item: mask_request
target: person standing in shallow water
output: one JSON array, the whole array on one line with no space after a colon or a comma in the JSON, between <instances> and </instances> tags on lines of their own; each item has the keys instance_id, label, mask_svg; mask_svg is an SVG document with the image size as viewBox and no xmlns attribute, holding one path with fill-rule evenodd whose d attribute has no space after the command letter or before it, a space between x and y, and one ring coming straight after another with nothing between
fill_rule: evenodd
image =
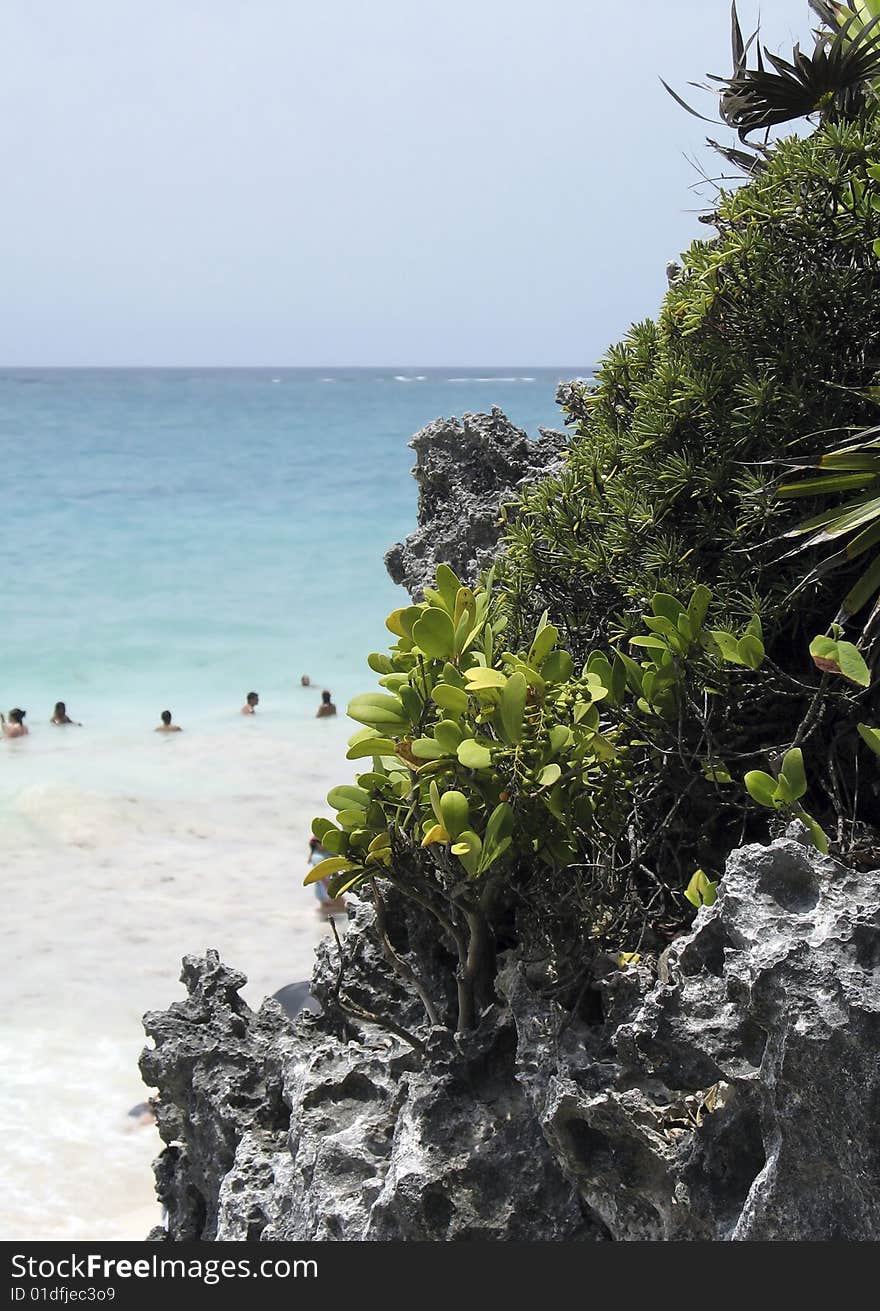
<instances>
[{"instance_id":1,"label":"person standing in shallow water","mask_svg":"<svg viewBox=\"0 0 880 1311\"><path fill-rule=\"evenodd\" d=\"M23 722L26 712L18 708L14 708L9 711L9 723L0 711L0 725L2 729L3 736L9 738L18 738L29 734L29 730Z\"/></svg>"},{"instance_id":2,"label":"person standing in shallow water","mask_svg":"<svg viewBox=\"0 0 880 1311\"><path fill-rule=\"evenodd\" d=\"M55 725L66 725L83 726L73 720L68 716L65 703L60 701L55 706L52 718L51 717L50 724Z\"/></svg>"},{"instance_id":3,"label":"person standing in shallow water","mask_svg":"<svg viewBox=\"0 0 880 1311\"><path fill-rule=\"evenodd\" d=\"M154 731L162 733L175 733L183 731L179 726L173 724L170 710L164 710L161 714L161 723L156 727Z\"/></svg>"},{"instance_id":4,"label":"person standing in shallow water","mask_svg":"<svg viewBox=\"0 0 880 1311\"><path fill-rule=\"evenodd\" d=\"M243 715L254 715L256 707L259 703L259 695L255 692L248 692L245 703L242 707L240 713Z\"/></svg>"},{"instance_id":5,"label":"person standing in shallow water","mask_svg":"<svg viewBox=\"0 0 880 1311\"><path fill-rule=\"evenodd\" d=\"M321 694L322 698L322 702L316 713L316 717L336 716L337 710L331 699L331 692L325 689Z\"/></svg>"}]
</instances>

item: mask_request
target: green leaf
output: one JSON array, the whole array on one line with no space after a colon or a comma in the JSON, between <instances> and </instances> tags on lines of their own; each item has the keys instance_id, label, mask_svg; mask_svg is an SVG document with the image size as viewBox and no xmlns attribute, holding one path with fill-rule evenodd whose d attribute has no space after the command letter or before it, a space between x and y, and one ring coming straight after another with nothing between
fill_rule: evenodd
<instances>
[{"instance_id":1,"label":"green leaf","mask_svg":"<svg viewBox=\"0 0 880 1311\"><path fill-rule=\"evenodd\" d=\"M545 797L545 803L548 809L555 818L561 821L565 820L565 813L563 807L562 788L559 785L550 791Z\"/></svg>"},{"instance_id":2,"label":"green leaf","mask_svg":"<svg viewBox=\"0 0 880 1311\"><path fill-rule=\"evenodd\" d=\"M316 817L312 823L312 833L320 843L322 839L328 832L335 831L335 825L330 821L324 817Z\"/></svg>"},{"instance_id":3,"label":"green leaf","mask_svg":"<svg viewBox=\"0 0 880 1311\"><path fill-rule=\"evenodd\" d=\"M436 569L436 582L438 591L443 600L444 605L451 616L455 616L456 601L458 592L462 585L452 569L445 563L439 563Z\"/></svg>"},{"instance_id":4,"label":"green leaf","mask_svg":"<svg viewBox=\"0 0 880 1311\"><path fill-rule=\"evenodd\" d=\"M675 627L680 616L686 613L685 608L675 597L662 592L655 594L652 598L652 611L655 616L664 617Z\"/></svg>"},{"instance_id":5,"label":"green leaf","mask_svg":"<svg viewBox=\"0 0 880 1311\"><path fill-rule=\"evenodd\" d=\"M318 882L329 876L340 872L353 870L360 867L343 857L337 856L332 856L318 863L310 869L304 880L303 886L308 886Z\"/></svg>"},{"instance_id":6,"label":"green leaf","mask_svg":"<svg viewBox=\"0 0 880 1311\"><path fill-rule=\"evenodd\" d=\"M468 738L461 742L457 749L457 757L461 764L466 768L478 770L486 769L491 766L492 757L489 749L481 745L474 738Z\"/></svg>"},{"instance_id":7,"label":"green leaf","mask_svg":"<svg viewBox=\"0 0 880 1311\"><path fill-rule=\"evenodd\" d=\"M555 724L550 731L549 736L549 744L550 750L554 755L571 745L574 739L574 736L571 729L565 724Z\"/></svg>"},{"instance_id":8,"label":"green leaf","mask_svg":"<svg viewBox=\"0 0 880 1311\"><path fill-rule=\"evenodd\" d=\"M711 906L717 899L717 883L710 880L702 869L697 869L691 879L684 893L685 897L696 907L704 906Z\"/></svg>"},{"instance_id":9,"label":"green leaf","mask_svg":"<svg viewBox=\"0 0 880 1311\"><path fill-rule=\"evenodd\" d=\"M862 473L845 474L836 473L819 476L780 486L776 494L778 499L790 499L814 496L829 491L834 492L852 490L863 487L866 476Z\"/></svg>"},{"instance_id":10,"label":"green leaf","mask_svg":"<svg viewBox=\"0 0 880 1311\"><path fill-rule=\"evenodd\" d=\"M477 604L475 595L472 589L463 585L457 590L453 620L457 630L458 626L465 622L465 615L475 616L477 611Z\"/></svg>"},{"instance_id":11,"label":"green leaf","mask_svg":"<svg viewBox=\"0 0 880 1311\"><path fill-rule=\"evenodd\" d=\"M457 839L469 827L470 817L468 800L462 792L455 790L450 790L440 795L439 802L441 822L443 826L453 839Z\"/></svg>"},{"instance_id":12,"label":"green leaf","mask_svg":"<svg viewBox=\"0 0 880 1311\"><path fill-rule=\"evenodd\" d=\"M335 855L344 855L348 852L349 846L349 835L337 828L326 831L321 839L321 843L324 848Z\"/></svg>"},{"instance_id":13,"label":"green leaf","mask_svg":"<svg viewBox=\"0 0 880 1311\"><path fill-rule=\"evenodd\" d=\"M861 576L843 600L842 609L847 615L851 617L858 613L880 588L880 553Z\"/></svg>"},{"instance_id":14,"label":"green leaf","mask_svg":"<svg viewBox=\"0 0 880 1311\"><path fill-rule=\"evenodd\" d=\"M409 725L402 702L399 697L377 693L367 693L356 697L349 703L347 713L350 718L373 727L384 728L393 731L406 729Z\"/></svg>"},{"instance_id":15,"label":"green leaf","mask_svg":"<svg viewBox=\"0 0 880 1311\"><path fill-rule=\"evenodd\" d=\"M466 692L447 683L437 683L433 689L431 695L434 702L444 710L453 714L462 715L468 710L468 697Z\"/></svg>"},{"instance_id":16,"label":"green leaf","mask_svg":"<svg viewBox=\"0 0 880 1311\"><path fill-rule=\"evenodd\" d=\"M393 664L389 657L383 653L371 653L368 657L367 663L372 670L380 674L390 674L393 670Z\"/></svg>"},{"instance_id":17,"label":"green leaf","mask_svg":"<svg viewBox=\"0 0 880 1311\"><path fill-rule=\"evenodd\" d=\"M435 737L423 737L412 740L411 747L412 754L420 760L438 760L451 753L446 751Z\"/></svg>"},{"instance_id":18,"label":"green leaf","mask_svg":"<svg viewBox=\"0 0 880 1311\"><path fill-rule=\"evenodd\" d=\"M434 736L446 754L454 754L464 734L458 724L451 720L442 720L434 725Z\"/></svg>"},{"instance_id":19,"label":"green leaf","mask_svg":"<svg viewBox=\"0 0 880 1311\"><path fill-rule=\"evenodd\" d=\"M738 651L741 663L752 670L760 668L765 656L765 649L761 640L750 632L738 640Z\"/></svg>"},{"instance_id":20,"label":"green leaf","mask_svg":"<svg viewBox=\"0 0 880 1311\"><path fill-rule=\"evenodd\" d=\"M541 665L541 675L547 683L564 683L571 677L574 667L572 658L568 652L563 650L553 650L546 658Z\"/></svg>"},{"instance_id":21,"label":"green leaf","mask_svg":"<svg viewBox=\"0 0 880 1311\"><path fill-rule=\"evenodd\" d=\"M335 786L328 794L327 799L328 803L334 810L341 810L351 808L365 809L371 800L370 795L365 789L352 785Z\"/></svg>"},{"instance_id":22,"label":"green leaf","mask_svg":"<svg viewBox=\"0 0 880 1311\"><path fill-rule=\"evenodd\" d=\"M538 776L538 784L542 787L549 787L556 783L561 776L562 770L558 763L552 763L545 766L540 772Z\"/></svg>"},{"instance_id":23,"label":"green leaf","mask_svg":"<svg viewBox=\"0 0 880 1311\"><path fill-rule=\"evenodd\" d=\"M797 814L808 830L814 845L821 854L829 854L829 839L817 821L802 808L798 807Z\"/></svg>"},{"instance_id":24,"label":"green leaf","mask_svg":"<svg viewBox=\"0 0 880 1311\"><path fill-rule=\"evenodd\" d=\"M821 671L826 673L839 674L857 686L865 688L870 685L871 679L869 670L860 652L852 643L834 640L824 635L814 637L809 649L814 662Z\"/></svg>"},{"instance_id":25,"label":"green leaf","mask_svg":"<svg viewBox=\"0 0 880 1311\"><path fill-rule=\"evenodd\" d=\"M348 891L361 881L365 876L368 871L358 868L352 876L347 877L343 874L332 877L328 883L328 891L333 898L337 898Z\"/></svg>"},{"instance_id":26,"label":"green leaf","mask_svg":"<svg viewBox=\"0 0 880 1311\"><path fill-rule=\"evenodd\" d=\"M452 620L445 610L431 607L422 612L421 618L413 625L411 637L415 643L427 657L437 659L445 659L453 653L455 634Z\"/></svg>"},{"instance_id":27,"label":"green leaf","mask_svg":"<svg viewBox=\"0 0 880 1311\"><path fill-rule=\"evenodd\" d=\"M507 676L500 671L477 665L465 671L465 677L470 691L480 691L497 688L503 688L507 682Z\"/></svg>"},{"instance_id":28,"label":"green leaf","mask_svg":"<svg viewBox=\"0 0 880 1311\"><path fill-rule=\"evenodd\" d=\"M701 628L707 615L712 598L712 593L710 589L701 584L697 586L688 603L688 614L695 633Z\"/></svg>"},{"instance_id":29,"label":"green leaf","mask_svg":"<svg viewBox=\"0 0 880 1311\"><path fill-rule=\"evenodd\" d=\"M616 657L624 669L626 677L626 683L636 695L640 695L642 690L643 672L639 665L626 654L618 651Z\"/></svg>"},{"instance_id":30,"label":"green leaf","mask_svg":"<svg viewBox=\"0 0 880 1311\"><path fill-rule=\"evenodd\" d=\"M395 744L391 739L373 735L352 743L346 754L346 760L356 760L368 757L390 755L394 753Z\"/></svg>"},{"instance_id":31,"label":"green leaf","mask_svg":"<svg viewBox=\"0 0 880 1311\"><path fill-rule=\"evenodd\" d=\"M862 739L869 748L873 752L880 758L880 729L865 724L859 723L857 726L857 730Z\"/></svg>"},{"instance_id":32,"label":"green leaf","mask_svg":"<svg viewBox=\"0 0 880 1311\"><path fill-rule=\"evenodd\" d=\"M791 801L799 799L807 791L807 785L802 752L800 748L793 748L785 754L780 771L781 778L785 780L791 795L785 799Z\"/></svg>"},{"instance_id":33,"label":"green leaf","mask_svg":"<svg viewBox=\"0 0 880 1311\"><path fill-rule=\"evenodd\" d=\"M489 818L484 835L482 851L478 867L480 872L487 870L494 862L498 860L511 845L514 822L513 810L507 803L501 802L495 808Z\"/></svg>"},{"instance_id":34,"label":"green leaf","mask_svg":"<svg viewBox=\"0 0 880 1311\"><path fill-rule=\"evenodd\" d=\"M870 687L871 675L867 665L860 652L854 644L844 641L838 641L837 645L838 661L843 677L857 686L864 688Z\"/></svg>"},{"instance_id":35,"label":"green leaf","mask_svg":"<svg viewBox=\"0 0 880 1311\"><path fill-rule=\"evenodd\" d=\"M422 699L417 690L411 686L403 686L399 693L409 724L414 725L420 721L423 707Z\"/></svg>"},{"instance_id":36,"label":"green leaf","mask_svg":"<svg viewBox=\"0 0 880 1311\"><path fill-rule=\"evenodd\" d=\"M451 846L452 853L458 857L468 874L472 877L477 874L482 850L482 843L479 837L475 832L467 830L460 834L458 841Z\"/></svg>"},{"instance_id":37,"label":"green leaf","mask_svg":"<svg viewBox=\"0 0 880 1311\"><path fill-rule=\"evenodd\" d=\"M365 822L365 811L360 807L353 806L348 808L340 809L337 813L337 820L341 827L350 833L354 830L362 827Z\"/></svg>"},{"instance_id":38,"label":"green leaf","mask_svg":"<svg viewBox=\"0 0 880 1311\"><path fill-rule=\"evenodd\" d=\"M739 640L732 634L723 630L712 630L709 635L723 659L729 663L741 665L745 662L740 653Z\"/></svg>"},{"instance_id":39,"label":"green leaf","mask_svg":"<svg viewBox=\"0 0 880 1311\"><path fill-rule=\"evenodd\" d=\"M777 780L763 771L755 770L747 773L744 778L744 783L749 794L758 804L775 809L777 801Z\"/></svg>"},{"instance_id":40,"label":"green leaf","mask_svg":"<svg viewBox=\"0 0 880 1311\"><path fill-rule=\"evenodd\" d=\"M399 637L409 638L415 621L424 613L420 607L411 606L394 610L386 620L386 627L394 634Z\"/></svg>"},{"instance_id":41,"label":"green leaf","mask_svg":"<svg viewBox=\"0 0 880 1311\"><path fill-rule=\"evenodd\" d=\"M654 636L649 636L639 635L630 639L630 645L651 649L655 649L665 651L669 649L669 643L666 639Z\"/></svg>"},{"instance_id":42,"label":"green leaf","mask_svg":"<svg viewBox=\"0 0 880 1311\"><path fill-rule=\"evenodd\" d=\"M502 691L499 713L502 728L509 743L515 745L522 741L527 690L527 683L524 675L520 672L515 672L508 679Z\"/></svg>"},{"instance_id":43,"label":"green leaf","mask_svg":"<svg viewBox=\"0 0 880 1311\"><path fill-rule=\"evenodd\" d=\"M542 671L542 666L544 661L556 645L559 636L558 631L553 625L545 623L538 631L528 653L528 663Z\"/></svg>"}]
</instances>

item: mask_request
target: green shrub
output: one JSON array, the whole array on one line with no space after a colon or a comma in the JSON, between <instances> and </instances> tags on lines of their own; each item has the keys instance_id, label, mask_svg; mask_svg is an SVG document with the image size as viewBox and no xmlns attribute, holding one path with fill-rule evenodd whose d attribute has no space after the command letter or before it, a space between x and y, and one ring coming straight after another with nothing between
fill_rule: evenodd
<instances>
[{"instance_id":1,"label":"green shrub","mask_svg":"<svg viewBox=\"0 0 880 1311\"><path fill-rule=\"evenodd\" d=\"M804 512L775 496L782 462L809 463L834 440L869 423L874 407L861 390L874 381L880 357L880 262L873 246L880 236L880 211L851 203L854 178L864 180L880 155L880 118L825 127L808 139L786 139L771 152L759 177L719 201L716 239L695 243L684 257L684 275L671 287L657 322L641 323L603 359L595 385L571 389L565 408L574 430L563 474L532 487L511 516L502 582L509 594L512 631L525 635L546 607L576 653L590 648L602 634L628 635L653 591L687 594L700 582L713 587L719 619L737 622L760 612L772 647L827 625L841 591L822 575L800 591L796 607L788 598L805 570L797 559L780 562L779 536Z\"/></svg>"},{"instance_id":2,"label":"green shrub","mask_svg":"<svg viewBox=\"0 0 880 1311\"><path fill-rule=\"evenodd\" d=\"M369 769L327 795L336 821L318 817L312 830L331 854L308 874L307 884L327 877L333 896L357 888L381 902L383 880L434 918L457 958L458 1028L469 1028L492 998L495 950L517 903L538 907L555 975L582 971L600 948L622 951L654 945L656 931L687 920L686 902L707 905L721 872L727 849L766 809L802 819L820 850L829 849L821 824L801 805L809 787L801 747L814 723L816 698L830 680L866 688L869 674L856 649L838 636L814 639L812 657L823 678L808 685L768 665L758 616L741 632L707 627L712 593L699 585L687 604L658 592L629 646L592 651L580 669L558 643L558 631L543 615L526 649L506 650L503 605L491 592L492 578L473 591L442 564L424 602L392 613L386 624L397 640L388 653L369 657L383 690L357 696L348 714L363 726L351 739L347 759L369 761ZM773 716L764 717L761 755L743 731L741 709L759 695L786 698L784 719L797 741L787 744L772 736ZM580 897L565 904L569 925L553 929L558 880L579 881ZM758 767L779 755L781 763L773 775ZM792 704L804 708L799 726L791 727ZM838 708L853 696L843 687L835 694ZM848 732L858 742L855 719Z\"/></svg>"}]
</instances>

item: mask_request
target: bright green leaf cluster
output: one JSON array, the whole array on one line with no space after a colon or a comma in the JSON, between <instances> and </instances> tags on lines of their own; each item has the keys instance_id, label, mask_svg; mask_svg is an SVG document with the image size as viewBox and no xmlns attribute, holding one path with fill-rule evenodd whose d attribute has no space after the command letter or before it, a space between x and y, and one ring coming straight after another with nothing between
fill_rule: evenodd
<instances>
[{"instance_id":1,"label":"bright green leaf cluster","mask_svg":"<svg viewBox=\"0 0 880 1311\"><path fill-rule=\"evenodd\" d=\"M745 775L744 782L749 795L760 805L778 810L789 810L805 824L817 849L824 854L828 853L829 846L827 837L818 822L798 804L807 791L807 784L801 748L792 748L786 754L776 777L760 770L752 770Z\"/></svg>"},{"instance_id":2,"label":"bright green leaf cluster","mask_svg":"<svg viewBox=\"0 0 880 1311\"><path fill-rule=\"evenodd\" d=\"M598 815L606 832L624 824L635 764L651 748L631 719L672 718L678 711L684 680L699 666L704 681L729 663L753 667L763 654L757 618L743 635L724 634L732 648L704 627L712 597L707 587L697 587L686 606L670 594L656 593L643 623L648 631L630 641L643 657L639 662L620 650L594 651L577 672L570 654L559 647L559 632L544 613L526 650L508 651L503 644L505 621L493 600L491 575L475 590L461 584L449 567L442 565L423 602L392 612L386 625L397 640L387 654L375 653L368 658L383 690L354 697L347 711L362 727L350 740L348 759L371 762L353 785L334 788L327 797L337 820L316 819L313 831L333 857L310 872L309 882L329 876L334 894L389 868L396 839L423 848L447 870L458 867L467 879L478 879L507 861L535 858L559 869L575 860ZM713 766L707 777L724 782L723 766Z\"/></svg>"}]
</instances>

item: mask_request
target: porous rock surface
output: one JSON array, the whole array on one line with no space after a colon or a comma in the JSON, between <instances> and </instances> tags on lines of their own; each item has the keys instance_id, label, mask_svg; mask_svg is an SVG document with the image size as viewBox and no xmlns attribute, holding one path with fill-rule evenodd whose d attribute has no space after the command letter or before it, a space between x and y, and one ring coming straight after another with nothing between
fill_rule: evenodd
<instances>
[{"instance_id":1,"label":"porous rock surface","mask_svg":"<svg viewBox=\"0 0 880 1311\"><path fill-rule=\"evenodd\" d=\"M386 567L394 583L402 584L416 600L422 599L424 585L433 585L436 564L447 562L462 580L473 584L482 568L488 567L496 556L502 527L500 515L502 505L515 499L517 489L553 471L559 464L567 435L543 427L535 440L511 423L502 410L495 406L489 414L465 414L459 419L437 419L416 433L409 444L417 455L413 474L418 485L418 527L404 542L393 545L385 556Z\"/></svg>"},{"instance_id":2,"label":"porous rock surface","mask_svg":"<svg viewBox=\"0 0 880 1311\"><path fill-rule=\"evenodd\" d=\"M168 1146L157 1164L158 1192L168 1211L168 1230L155 1238L688 1240L873 1239L880 1235L880 873L852 869L787 838L732 853L715 906L700 910L690 932L675 941L656 972L639 964L620 970L612 958L596 987L601 1003L568 1014L533 990L525 964L509 953L501 965L498 1002L465 1039L422 1027L426 1055L372 1024L341 1028L331 1011L336 965L330 947L320 953L312 988L327 1012L289 1022L272 1001L253 1014L237 996L242 977L222 966L214 953L184 962L189 999L146 1021L157 1046L143 1055L143 1076L160 1090L159 1128ZM370 942L371 917L365 906L351 931L355 974L347 994L384 999L386 1014L411 1027L418 1008L390 984L387 964Z\"/></svg>"}]
</instances>

